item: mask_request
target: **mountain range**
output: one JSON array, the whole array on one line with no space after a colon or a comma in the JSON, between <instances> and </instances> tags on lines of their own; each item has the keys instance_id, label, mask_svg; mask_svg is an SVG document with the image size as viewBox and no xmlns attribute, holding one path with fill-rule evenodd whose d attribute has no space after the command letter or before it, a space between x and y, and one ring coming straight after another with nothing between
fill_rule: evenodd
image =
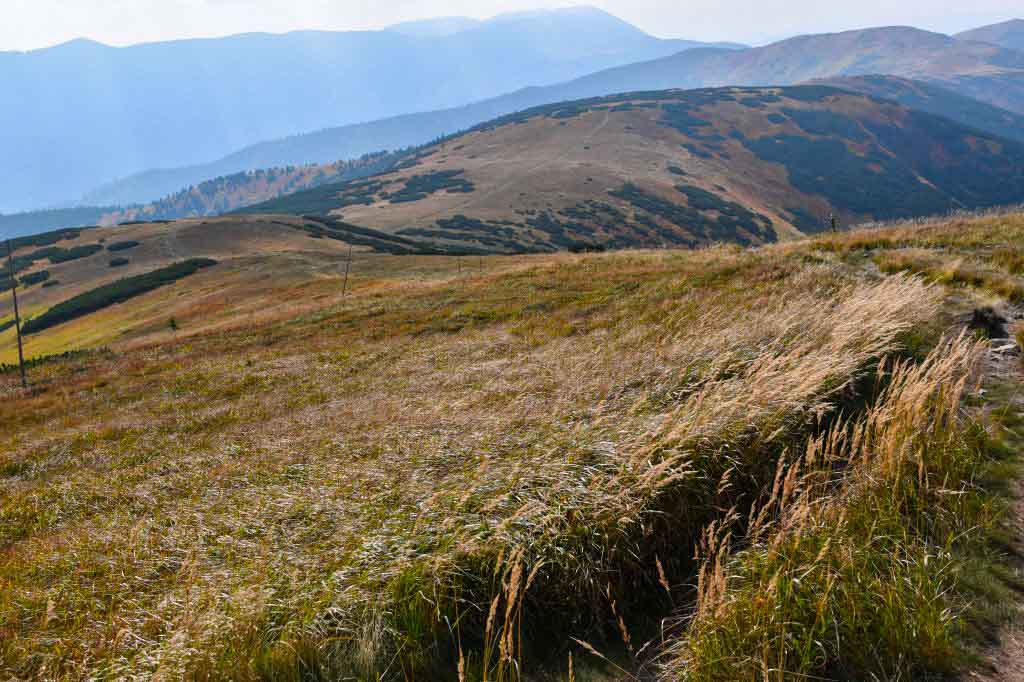
<instances>
[{"instance_id":1,"label":"mountain range","mask_svg":"<svg viewBox=\"0 0 1024 682\"><path fill-rule=\"evenodd\" d=\"M823 85L777 88L727 88L641 92L548 105L504 117L418 150L391 171L368 178L295 193L244 209L247 214L291 214L315 221L306 227L330 237L333 230L364 228L434 244L434 248L507 252L665 245L695 247L718 241L758 244L820 231L833 213L845 224L866 220L906 218L1011 203L1024 197L1024 142L1010 141L901 104Z\"/></svg>"},{"instance_id":2,"label":"mountain range","mask_svg":"<svg viewBox=\"0 0 1024 682\"><path fill-rule=\"evenodd\" d=\"M798 37L757 48L656 39L597 9L573 9L505 15L486 21L455 17L403 24L370 33L303 33L280 36L255 35L114 49L82 41L27 54L0 53L0 74L13 63L21 65L12 71L36 86L80 73L82 61L107 69L103 78L92 72L69 89L88 104L61 133L22 131L24 127L55 125L61 116L54 98L70 94L65 87L0 110L12 162L0 169L0 207L6 194L37 206L36 188L51 196L44 204L68 197L67 175L79 175L78 187L112 173L95 166L113 167L148 147L132 133L155 138L153 158L174 158L174 154L209 157L243 136L259 137L261 126L306 127L317 117L366 118L388 106L404 111L445 99L473 99L488 88L500 90L522 75L524 63L541 64L527 76L535 84L575 71L587 74L552 84L527 87L459 106L382 118L257 142L210 162L144 171L90 189L74 210L0 216L0 231L15 233L95 222L214 215L294 192L378 172L403 159L403 151L490 120L535 107L626 92L738 85L765 86L815 82L894 101L1006 139L1024 139L1024 51L1018 50L1022 21L1013 21L948 36L907 27L889 27ZM394 68L411 49L443 45L443 53L413 67L451 69L443 89L405 88L401 102L386 103L393 85L402 90L400 78L381 91L368 88L341 107L339 89L321 87L315 106L294 107L301 97L262 98L257 117L239 109L254 93L248 75L211 95L212 82L229 80L224 69L251 75L252 60L241 59L249 49L270 70L302 67L307 73L296 79L279 74L274 81L302 91L318 73L323 82L366 83L368 66L352 55L375 54ZM180 90L185 73L197 73L195 96L174 95L175 107L152 112L152 88L135 91L131 105L115 104L125 84L148 70L155 83ZM219 96L231 101L222 107L182 107L187 101L216 101ZM372 158L377 160L350 173L347 159ZM451 65L452 56L473 54L472 65ZM484 77L491 71L519 73L504 80ZM325 77L321 69L343 62L346 68ZM298 110L303 124L282 122ZM517 56L499 66L501 53ZM98 80L108 89L95 97ZM77 68L68 57L79 51ZM81 152L80 163L65 163ZM127 121L141 112L145 121ZM122 206L126 209L100 209L96 206Z\"/></svg>"},{"instance_id":3,"label":"mountain range","mask_svg":"<svg viewBox=\"0 0 1024 682\"><path fill-rule=\"evenodd\" d=\"M368 155L354 162L266 167L250 158L251 165L261 169L223 175L197 183L154 202L148 202L121 209L109 208L81 214L79 223L66 222L65 226L100 222L108 224L129 220L154 220L211 216L235 210L293 192L384 171L404 160L408 154L400 152ZM1024 117L961 95L932 84L889 76L863 76L823 80L819 83L900 103L910 108L937 115L994 135L1024 142ZM514 97L448 112L438 112L411 116L389 122L394 146L413 142L426 131L434 131L439 138L447 130L469 127L487 112L496 114L527 109L535 98L533 89ZM370 124L337 131L341 140L358 141L375 129L380 133L385 128ZM303 138L304 146L312 156L318 147L332 145L332 131ZM40 230L62 226L59 222L48 221L40 225ZM184 178L175 178L168 172L167 181L178 187ZM48 212L39 216L47 219L67 215ZM0 217L0 229L4 228L4 219ZM521 106L509 106L516 100Z\"/></svg>"},{"instance_id":4,"label":"mountain range","mask_svg":"<svg viewBox=\"0 0 1024 682\"><path fill-rule=\"evenodd\" d=\"M101 228L57 230L14 240L14 270L27 311L67 308L100 287L150 279L174 264L225 261L246 278L285 283L315 262L317 275L337 276L351 249L362 255L474 255L645 247L693 248L720 242L751 246L790 239L830 229L829 214L835 214L843 228L862 220L902 218L1012 203L1024 196L1024 142L1012 141L892 101L821 84L778 88L726 88L640 92L553 104L511 114L406 153L399 160L373 156L358 164L333 169L339 176L373 170L374 164L391 163L383 172L287 194L231 214L174 221L132 222ZM253 186L296 182L317 170L296 167L279 176L251 173ZM244 191L225 182L221 195ZM10 278L0 278L0 291L10 287ZM208 293L227 300L213 287ZM414 269L426 261L411 260Z\"/></svg>"},{"instance_id":5,"label":"mountain range","mask_svg":"<svg viewBox=\"0 0 1024 682\"><path fill-rule=\"evenodd\" d=\"M903 79L903 85L889 87L888 97L1004 135L1014 136L1024 112L1024 53L915 29L897 27L800 37L763 47L742 50L714 48L691 49L668 57L600 71L565 83L529 88L465 106L333 128L257 144L210 163L181 168L148 171L88 192L83 202L103 205L147 202L204 180L253 168L327 162L378 151L417 145L502 115L545 104L631 91L735 85L787 85L818 79L839 79L886 73ZM849 88L870 89L869 83L849 81ZM906 79L916 79L918 84L908 88Z\"/></svg>"},{"instance_id":6,"label":"mountain range","mask_svg":"<svg viewBox=\"0 0 1024 682\"><path fill-rule=\"evenodd\" d=\"M298 132L465 104L532 85L557 83L608 67L669 55L703 43L657 39L610 15L589 7L503 16L448 33L402 29L354 32L299 32L282 35L249 34L217 39L187 40L116 48L84 40L24 53L0 52L0 144L5 156L0 172L0 212L42 207L82 195L101 183L151 168L189 165L214 159L250 144Z\"/></svg>"}]
</instances>

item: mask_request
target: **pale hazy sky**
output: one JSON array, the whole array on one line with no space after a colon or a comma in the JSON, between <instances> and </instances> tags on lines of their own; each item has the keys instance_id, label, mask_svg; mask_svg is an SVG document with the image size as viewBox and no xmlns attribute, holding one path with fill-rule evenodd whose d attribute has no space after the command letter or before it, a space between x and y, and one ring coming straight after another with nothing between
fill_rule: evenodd
<instances>
[{"instance_id":1,"label":"pale hazy sky","mask_svg":"<svg viewBox=\"0 0 1024 682\"><path fill-rule=\"evenodd\" d=\"M797 34L886 25L911 25L947 33L1024 15L1022 0L971 0L963 4L940 0L862 0L840 3L817 0L594 0L590 2L562 2L550 0L0 0L0 50L26 50L53 45L79 36L115 45L202 36L217 36L250 31L283 32L300 29L348 30L379 28L394 22L421 18L458 15L483 18L507 11L584 4L596 5L658 36L710 40L732 40L758 44Z\"/></svg>"}]
</instances>

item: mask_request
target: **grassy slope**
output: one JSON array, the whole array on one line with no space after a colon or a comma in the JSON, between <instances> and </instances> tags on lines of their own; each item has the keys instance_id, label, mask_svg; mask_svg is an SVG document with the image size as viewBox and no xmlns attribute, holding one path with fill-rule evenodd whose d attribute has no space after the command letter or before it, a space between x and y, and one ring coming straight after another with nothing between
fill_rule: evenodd
<instances>
[{"instance_id":1,"label":"grassy slope","mask_svg":"<svg viewBox=\"0 0 1024 682\"><path fill-rule=\"evenodd\" d=\"M340 161L332 163L266 168L213 178L148 203L127 208L106 210L96 222L108 225L134 220L179 219L219 215L252 204L290 193L308 189L324 184L349 180L373 174L390 167L402 158L402 153L379 152L350 161Z\"/></svg>"},{"instance_id":2,"label":"grassy slope","mask_svg":"<svg viewBox=\"0 0 1024 682\"><path fill-rule=\"evenodd\" d=\"M823 82L842 88L864 93L877 98L894 100L910 108L935 114L990 133L1005 138L1024 141L1024 116L959 94L940 85L891 76L870 75L830 79Z\"/></svg>"},{"instance_id":3,"label":"grassy slope","mask_svg":"<svg viewBox=\"0 0 1024 682\"><path fill-rule=\"evenodd\" d=\"M1016 618L1020 582L1005 560L1018 542L1009 514L1009 481L1019 475L1021 361L988 353L967 336L939 349L923 365L894 370L892 382L865 417L836 425L808 447L804 464L781 472L786 485L775 487L751 526L718 528L704 544L699 594L682 636L669 647L662 668L663 678L677 680L790 679L824 675L830 678L946 679L977 659L964 650L965 642L991 641L1000 626ZM954 310L968 302L1000 305L1021 300L1020 242L1024 225L1018 216L997 216L984 220L937 221L827 237L811 247L854 265L875 264L884 272L912 272L946 285ZM822 475L822 471L846 470L840 479Z\"/></svg>"},{"instance_id":4,"label":"grassy slope","mask_svg":"<svg viewBox=\"0 0 1024 682\"><path fill-rule=\"evenodd\" d=\"M1024 159L1024 146L894 104L824 87L750 88L636 93L554 105L504 117L437 145L427 146L396 170L352 186L328 186L250 207L252 213L334 214L351 223L444 242L467 243L499 251L569 249L576 243L621 247L698 246L720 241L756 244L821 230L832 211L846 224L867 218L900 218L1011 203L1024 192L1024 178L1015 159ZM466 186L446 188L438 173L455 173Z\"/></svg>"},{"instance_id":5,"label":"grassy slope","mask_svg":"<svg viewBox=\"0 0 1024 682\"><path fill-rule=\"evenodd\" d=\"M185 289L173 288L149 295L138 305L112 307L29 340L26 348L29 356L45 355L85 347L120 344L165 331L171 315L193 327L211 327L222 323L221 311L227 310L232 318L245 309L246 314L267 315L286 302L263 300L259 295L272 280L282 287L316 288L318 274L337 274L349 245L332 239L315 239L296 227L304 221L282 216L270 220L223 218L206 221L181 221L171 224L128 225L83 231L77 238L56 243L63 249L99 244L107 246L126 241L139 241L139 245L127 250L112 252L105 248L89 257L55 265L42 259L18 276L45 270L51 274L46 286L20 287L18 294L22 316L27 319L38 315L61 302L121 278L144 274L188 258L212 258L222 263L217 273L208 276L202 273ZM16 359L14 330L0 331L0 364ZM0 323L14 317L10 294L0 294ZM128 266L111 268L110 261L117 256L130 259ZM16 256L30 253L37 247L27 246L14 252ZM318 293L295 294L300 300ZM356 247L356 257L361 259L362 247Z\"/></svg>"},{"instance_id":6,"label":"grassy slope","mask_svg":"<svg viewBox=\"0 0 1024 682\"><path fill-rule=\"evenodd\" d=\"M656 619L690 602L694 546L707 524L746 510L772 487L777 463L799 454L838 402L852 407L860 377L886 356L917 347L945 324L940 291L898 274L878 274L865 263L895 257L903 247L929 248L996 271L995 243L1007 251L1024 229L1024 217L1014 216L762 248L489 258L479 272L452 258L366 258L348 298L340 299L338 274L287 284L266 280L246 293L281 310L253 319L247 297L222 301L210 311L224 321L220 329L185 328L149 337L150 344L35 367L32 394L20 395L11 372L0 376L0 624L0 663L9 674L74 678L134 673L251 678L424 673L452 675L460 657L471 678L484 669L507 677L515 665L536 672L564 659L574 637L636 651L656 629ZM125 304L127 310L161 306L161 295L189 293L224 271L216 268ZM955 379L965 363L947 360L937 383ZM285 309L302 295L309 307L298 315ZM913 650L920 641L909 637L896 651ZM205 317L200 298L193 320Z\"/></svg>"}]
</instances>

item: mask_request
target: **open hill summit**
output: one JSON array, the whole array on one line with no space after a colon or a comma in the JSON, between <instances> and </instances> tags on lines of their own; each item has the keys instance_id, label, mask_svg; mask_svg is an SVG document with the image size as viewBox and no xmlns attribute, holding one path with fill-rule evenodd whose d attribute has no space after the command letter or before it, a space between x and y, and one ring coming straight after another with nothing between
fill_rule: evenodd
<instances>
[{"instance_id":1,"label":"open hill summit","mask_svg":"<svg viewBox=\"0 0 1024 682\"><path fill-rule=\"evenodd\" d=\"M943 85L892 76L871 75L825 79L821 83L847 90L863 93L879 99L893 100L911 109L922 111L953 120L968 127L975 128L997 136L1024 142L1024 115L1012 112L960 94Z\"/></svg>"},{"instance_id":2,"label":"open hill summit","mask_svg":"<svg viewBox=\"0 0 1024 682\"><path fill-rule=\"evenodd\" d=\"M1010 203L1024 197L1024 145L893 103L821 85L787 88L734 88L636 93L550 105L507 116L418 151L392 171L352 183L326 186L248 207L244 212L312 215L435 242L503 252L637 246L698 246L720 241L757 245L800 234L820 231L833 211L845 222L906 217Z\"/></svg>"},{"instance_id":3,"label":"open hill summit","mask_svg":"<svg viewBox=\"0 0 1024 682\"><path fill-rule=\"evenodd\" d=\"M173 170L162 170L122 181L117 184L128 193L119 196L130 203L154 194L149 181L159 177L168 191L215 173L217 168L259 168L213 178L154 201L131 206L31 213L0 218L0 230L15 236L54 228L142 219L148 220L205 217L230 212L294 192L369 175L385 170L404 159L405 151L371 153L349 162L263 168L279 159L278 153L289 147L309 148L300 158L322 158L338 136L360 143L354 147L337 148L340 156L357 149L404 148L424 141L432 130L435 137L445 137L451 130L474 128L483 120L515 110L518 103L524 109L548 100L548 96L526 91L512 96L456 110L413 115L390 120L352 126L344 130L327 131L260 146L222 166L215 164L186 177ZM966 127L1024 143L1024 116L959 94L942 85L891 76L862 76L826 79L819 83L883 99L892 100L909 108L947 118ZM96 198L106 202L114 197L101 193ZM378 139L374 130L385 136Z\"/></svg>"},{"instance_id":4,"label":"open hill summit","mask_svg":"<svg viewBox=\"0 0 1024 682\"><path fill-rule=\"evenodd\" d=\"M236 215L57 230L15 240L14 266L26 318L65 319L48 311L129 278L198 258L235 264L274 252L283 278L335 271L348 250L393 255L482 255L631 248L700 247L721 242L751 247L831 230L830 214L843 226L860 221L912 217L1012 203L1024 196L1024 143L1002 138L894 102L827 85L784 88L734 88L636 93L550 105L507 116L430 145L400 153L367 157L359 162L239 175L190 190L151 207L124 212L123 217L154 218L190 202L257 196L291 184L316 186L240 210ZM864 89L909 93L916 85L890 79L864 78L853 82ZM109 328L133 337L158 332L163 303L150 310L148 324ZM74 348L75 334L47 333L37 341L47 354ZM107 318L118 301L103 296L86 314ZM251 283L256 274L241 269L236 284ZM9 301L0 298L0 315L11 314ZM329 180L346 173L357 177L340 183ZM90 337L103 326L90 324ZM934 102L928 88L920 95Z\"/></svg>"},{"instance_id":5,"label":"open hill summit","mask_svg":"<svg viewBox=\"0 0 1024 682\"><path fill-rule=\"evenodd\" d=\"M958 321L980 306L1024 301L1024 215L1008 214L841 234L768 246L465 258L356 252L351 269L304 246L341 244L283 224L262 223L264 251L239 252L249 217L220 246L219 258L107 308L31 334L26 343L34 357L47 339L74 340L78 352L34 361L27 393L9 366L0 373L0 671L13 678L396 679L515 679L550 675L617 680L624 674L669 680L819 677L919 679L962 669L979 632L991 632L1005 620L997 605L1009 594L994 546L1003 512L997 490L988 487L1016 411L1006 384L978 394L986 342L962 334ZM122 226L103 250L156 266L203 236L201 221L180 225ZM19 244L62 257L103 229ZM462 175L447 175L444 191L472 195ZM157 244L132 229L165 230ZM10 361L13 329L0 335Z\"/></svg>"}]
</instances>

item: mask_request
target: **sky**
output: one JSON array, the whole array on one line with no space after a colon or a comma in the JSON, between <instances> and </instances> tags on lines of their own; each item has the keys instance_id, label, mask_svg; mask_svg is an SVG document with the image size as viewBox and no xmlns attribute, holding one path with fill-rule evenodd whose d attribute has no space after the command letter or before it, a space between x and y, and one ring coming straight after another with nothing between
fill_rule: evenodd
<instances>
[{"instance_id":1,"label":"sky","mask_svg":"<svg viewBox=\"0 0 1024 682\"><path fill-rule=\"evenodd\" d=\"M281 32L305 29L336 30L378 29L399 21L445 16L469 16L482 19L504 12L582 4L597 6L659 37L735 41L758 45L794 35L885 25L909 25L949 33L1024 15L1021 0L972 0L968 3L950 3L933 0L859 0L841 4L816 0L593 0L589 2L562 2L550 0L0 0L0 51L38 49L84 36L113 46L192 37L212 37L252 31Z\"/></svg>"}]
</instances>

